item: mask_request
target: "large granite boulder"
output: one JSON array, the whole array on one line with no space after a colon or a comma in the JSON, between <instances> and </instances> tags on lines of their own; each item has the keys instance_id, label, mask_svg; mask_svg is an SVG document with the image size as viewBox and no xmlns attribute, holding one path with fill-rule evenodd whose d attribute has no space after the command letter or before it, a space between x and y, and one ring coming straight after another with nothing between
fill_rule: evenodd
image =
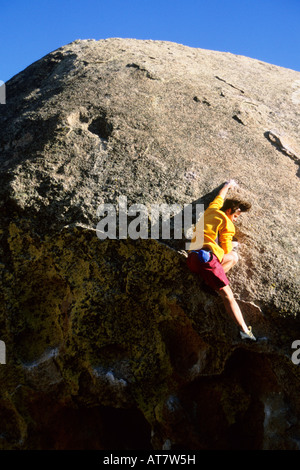
<instances>
[{"instance_id":1,"label":"large granite boulder","mask_svg":"<svg viewBox=\"0 0 300 470\"><path fill-rule=\"evenodd\" d=\"M6 104L0 105L1 207L1 268L0 338L6 349L6 364L0 364L0 447L11 449L298 449L300 440L299 363L296 349L300 335L299 312L299 135L300 73L244 57L187 47L169 42L110 39L98 41L80 39L45 56L6 83ZM98 229L101 204L110 204L118 209L120 198L127 198L128 207L142 203L150 215L154 204L206 207L228 177L239 181L239 194L252 203L251 213L243 215L237 227L240 261L230 274L231 285L247 321L260 341L249 344L240 340L237 327L227 315L220 298L206 290L201 280L188 271L184 252L186 239L171 237L141 238L120 237L101 239Z\"/></svg>"}]
</instances>

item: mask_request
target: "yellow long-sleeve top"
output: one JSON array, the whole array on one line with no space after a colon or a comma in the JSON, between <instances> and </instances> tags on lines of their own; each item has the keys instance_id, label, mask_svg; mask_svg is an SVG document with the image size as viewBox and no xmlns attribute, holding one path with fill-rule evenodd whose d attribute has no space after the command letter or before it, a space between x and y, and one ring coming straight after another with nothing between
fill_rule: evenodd
<instances>
[{"instance_id":1,"label":"yellow long-sleeve top","mask_svg":"<svg viewBox=\"0 0 300 470\"><path fill-rule=\"evenodd\" d=\"M232 239L235 234L235 227L233 223L224 212L220 210L224 203L224 199L218 195L210 204L204 213L204 239L202 248L213 251L212 252L216 255L220 262L223 260L224 254L232 251ZM197 249L196 247L190 248Z\"/></svg>"}]
</instances>

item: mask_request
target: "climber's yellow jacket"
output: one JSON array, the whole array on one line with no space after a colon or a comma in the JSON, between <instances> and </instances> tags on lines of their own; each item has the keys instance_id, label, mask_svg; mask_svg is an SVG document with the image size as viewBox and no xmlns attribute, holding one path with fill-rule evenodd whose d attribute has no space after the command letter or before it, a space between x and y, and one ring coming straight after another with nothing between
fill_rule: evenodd
<instances>
[{"instance_id":1,"label":"climber's yellow jacket","mask_svg":"<svg viewBox=\"0 0 300 470\"><path fill-rule=\"evenodd\" d=\"M224 201L222 197L218 195L209 205L203 215L204 219L203 225L204 233L203 246L193 246L193 238L190 248L194 250L203 248L211 251L216 255L220 262L222 261L224 254L232 251L232 239L235 234L235 227L233 223L224 212L220 210L223 205ZM195 230L197 230L197 226L196 224Z\"/></svg>"}]
</instances>

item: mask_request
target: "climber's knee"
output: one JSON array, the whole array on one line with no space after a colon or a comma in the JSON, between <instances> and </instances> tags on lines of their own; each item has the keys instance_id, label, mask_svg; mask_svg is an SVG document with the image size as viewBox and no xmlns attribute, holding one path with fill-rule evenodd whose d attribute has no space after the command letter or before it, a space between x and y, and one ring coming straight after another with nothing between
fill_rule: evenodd
<instances>
[{"instance_id":1,"label":"climber's knee","mask_svg":"<svg viewBox=\"0 0 300 470\"><path fill-rule=\"evenodd\" d=\"M239 256L237 252L236 251L232 251L231 253L233 264L236 264L238 262L239 258Z\"/></svg>"},{"instance_id":2,"label":"climber's knee","mask_svg":"<svg viewBox=\"0 0 300 470\"><path fill-rule=\"evenodd\" d=\"M237 253L235 251L231 251L230 253L225 254L221 263L225 271L225 272L229 270L231 268L237 263L239 258Z\"/></svg>"}]
</instances>

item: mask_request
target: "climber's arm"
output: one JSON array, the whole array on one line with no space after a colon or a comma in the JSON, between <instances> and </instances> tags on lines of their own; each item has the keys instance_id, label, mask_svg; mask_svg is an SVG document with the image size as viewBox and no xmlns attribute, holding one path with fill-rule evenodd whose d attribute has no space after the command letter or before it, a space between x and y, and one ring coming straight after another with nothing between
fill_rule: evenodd
<instances>
[{"instance_id":1,"label":"climber's arm","mask_svg":"<svg viewBox=\"0 0 300 470\"><path fill-rule=\"evenodd\" d=\"M219 235L219 244L224 251L225 255L226 254L231 252L233 248L232 241L234 234L234 232L228 229L227 226L223 228L225 229L220 230Z\"/></svg>"},{"instance_id":2,"label":"climber's arm","mask_svg":"<svg viewBox=\"0 0 300 470\"><path fill-rule=\"evenodd\" d=\"M229 189L235 188L237 185L237 183L233 180L229 180L229 181L225 183L221 190L220 190L218 195L225 199L226 196Z\"/></svg>"}]
</instances>

